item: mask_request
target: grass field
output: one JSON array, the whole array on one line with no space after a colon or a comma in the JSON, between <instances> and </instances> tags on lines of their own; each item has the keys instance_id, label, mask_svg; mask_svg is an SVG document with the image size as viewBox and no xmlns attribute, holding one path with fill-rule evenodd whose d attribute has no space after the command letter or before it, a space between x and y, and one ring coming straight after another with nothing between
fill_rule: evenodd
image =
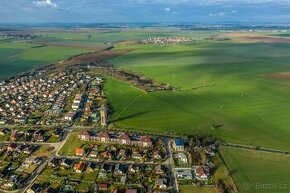
<instances>
[{"instance_id":1,"label":"grass field","mask_svg":"<svg viewBox=\"0 0 290 193\"><path fill-rule=\"evenodd\" d=\"M36 44L30 44L32 43L17 41L19 42L6 42L8 41L2 42L0 40L0 69L1 67L0 76L0 80L13 76L26 71L32 68L47 64L51 64L61 60L67 59L69 57L78 54L87 52L89 50L78 48L66 48L55 46L40 46Z\"/></svg>"},{"instance_id":2,"label":"grass field","mask_svg":"<svg viewBox=\"0 0 290 193\"><path fill-rule=\"evenodd\" d=\"M180 193L218 193L218 191L213 187L200 187L188 185L182 185L184 186L180 186Z\"/></svg>"},{"instance_id":3,"label":"grass field","mask_svg":"<svg viewBox=\"0 0 290 193\"><path fill-rule=\"evenodd\" d=\"M289 56L290 44L239 44L228 42L208 42L204 41L181 45L166 46L162 47L153 45L140 45L130 46L134 51L110 61L117 66L141 73L164 83L180 88L180 92L163 92L146 94L121 82L109 79L106 88L106 93L112 103L114 110L112 118L117 126L126 128L139 129L156 132L170 132L192 134L212 134L231 142L282 149L287 149L290 144L289 140L290 134L289 124L290 108L290 101L288 101L290 81L264 78L257 75L263 74L290 71ZM212 124L223 126L218 129L213 129Z\"/></svg>"},{"instance_id":4,"label":"grass field","mask_svg":"<svg viewBox=\"0 0 290 193\"><path fill-rule=\"evenodd\" d=\"M286 192L290 192L289 171L290 173L289 163L290 165L290 157L287 155L275 154L245 150L236 149L227 147L221 149L221 153L225 161L228 168L241 193L255 193L264 192L271 193Z\"/></svg>"}]
</instances>

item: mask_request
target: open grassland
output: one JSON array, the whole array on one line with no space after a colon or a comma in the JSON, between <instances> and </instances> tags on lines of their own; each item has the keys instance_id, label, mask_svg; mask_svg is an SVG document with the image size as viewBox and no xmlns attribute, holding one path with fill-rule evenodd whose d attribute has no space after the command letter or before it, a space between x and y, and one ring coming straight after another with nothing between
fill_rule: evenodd
<instances>
[{"instance_id":1,"label":"open grassland","mask_svg":"<svg viewBox=\"0 0 290 193\"><path fill-rule=\"evenodd\" d=\"M231 174L239 189L240 193L255 193L264 192L271 193L286 192L290 192L289 171L290 173L289 163L290 165L290 159L289 155L285 155L268 153L238 149L226 147L221 148L221 153Z\"/></svg>"},{"instance_id":2,"label":"open grassland","mask_svg":"<svg viewBox=\"0 0 290 193\"><path fill-rule=\"evenodd\" d=\"M114 111L112 118L116 126L125 128L140 129L154 132L169 133L204 134L214 135L231 142L281 149L289 149L290 126L290 108L289 91L290 82L273 78L265 78L257 75L263 74L290 71L290 44L239 44L228 42L208 42L204 41L187 44L170 46L142 45L119 47L119 49L129 48L133 51L110 61L116 66L141 73L160 82L167 83L180 89L180 91L170 92L145 93L113 79L107 79L106 92L112 104ZM221 127L212 127L217 125Z\"/></svg>"},{"instance_id":3,"label":"open grassland","mask_svg":"<svg viewBox=\"0 0 290 193\"><path fill-rule=\"evenodd\" d=\"M201 187L189 185L184 185L179 187L180 189L180 193L218 193L218 192L215 187Z\"/></svg>"}]
</instances>

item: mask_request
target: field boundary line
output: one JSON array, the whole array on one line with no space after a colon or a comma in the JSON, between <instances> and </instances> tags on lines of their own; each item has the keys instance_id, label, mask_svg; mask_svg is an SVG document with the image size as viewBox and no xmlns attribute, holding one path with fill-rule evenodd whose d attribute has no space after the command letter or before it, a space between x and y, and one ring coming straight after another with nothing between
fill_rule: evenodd
<instances>
[{"instance_id":1,"label":"field boundary line","mask_svg":"<svg viewBox=\"0 0 290 193\"><path fill-rule=\"evenodd\" d=\"M237 190L238 193L240 193L241 192L238 187L232 175L231 174L229 169L221 153L220 154L220 149L218 152L218 155L225 167L227 173L230 177L232 180L236 190Z\"/></svg>"},{"instance_id":2,"label":"field boundary line","mask_svg":"<svg viewBox=\"0 0 290 193\"><path fill-rule=\"evenodd\" d=\"M290 153L290 151L276 150L278 149L265 148L257 146L252 146L240 144L228 143L222 143L224 144L220 144L222 145L220 146L229 147L235 148L248 150L255 151L265 152L272 153L276 153L285 155L289 155Z\"/></svg>"},{"instance_id":3,"label":"field boundary line","mask_svg":"<svg viewBox=\"0 0 290 193\"><path fill-rule=\"evenodd\" d=\"M134 99L126 106L123 108L121 112L117 115L115 119L121 118L119 117L133 104L140 98L147 93L143 93L139 95Z\"/></svg>"}]
</instances>

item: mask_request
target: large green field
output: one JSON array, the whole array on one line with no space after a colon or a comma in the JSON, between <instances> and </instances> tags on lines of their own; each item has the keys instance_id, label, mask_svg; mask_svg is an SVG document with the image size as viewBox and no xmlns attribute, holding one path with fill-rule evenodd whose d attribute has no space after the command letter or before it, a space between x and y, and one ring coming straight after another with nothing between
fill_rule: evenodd
<instances>
[{"instance_id":1,"label":"large green field","mask_svg":"<svg viewBox=\"0 0 290 193\"><path fill-rule=\"evenodd\" d=\"M287 155L276 154L260 152L245 150L236 149L227 147L221 148L221 153L232 176L237 185L240 192L243 193L257 193L264 192L271 193L286 192L290 192L290 188L289 175L290 170L289 166L290 162L290 157Z\"/></svg>"},{"instance_id":2,"label":"large green field","mask_svg":"<svg viewBox=\"0 0 290 193\"><path fill-rule=\"evenodd\" d=\"M290 133L290 108L289 91L290 81L261 77L257 75L277 72L290 71L290 44L265 44L261 43L241 44L226 42L210 42L204 41L189 44L168 46L144 45L129 46L134 51L110 61L116 66L144 74L154 79L181 89L181 91L173 92L159 92L146 94L121 82L109 79L106 88L106 93L112 103L114 110L112 118L117 126L126 128L139 129L156 132L168 132L192 134L212 134L230 142L261 146L288 150ZM222 125L214 129L212 125ZM122 49L128 47L118 47Z\"/></svg>"},{"instance_id":3,"label":"large green field","mask_svg":"<svg viewBox=\"0 0 290 193\"><path fill-rule=\"evenodd\" d=\"M13 76L28 70L35 67L47 64L51 64L61 60L67 59L69 57L78 54L87 52L87 50L83 48L75 48L52 46L39 46L41 45L20 41L13 42L11 41L0 41L0 80Z\"/></svg>"},{"instance_id":4,"label":"large green field","mask_svg":"<svg viewBox=\"0 0 290 193\"><path fill-rule=\"evenodd\" d=\"M193 33L184 32L174 29L174 31L170 30L159 31L157 30L106 30L82 29L74 29L72 30L39 28L39 29L32 30L37 37L38 38L29 41L13 40L6 40L0 35L0 80L13 76L17 74L42 65L54 63L58 61L63 60L75 55L88 52L97 51L108 47L115 43L123 41L142 40L146 38L164 36L168 37L175 36L193 36ZM196 32L194 36L198 37L203 36L204 32ZM206 34L211 34L211 32L207 32Z\"/></svg>"}]
</instances>

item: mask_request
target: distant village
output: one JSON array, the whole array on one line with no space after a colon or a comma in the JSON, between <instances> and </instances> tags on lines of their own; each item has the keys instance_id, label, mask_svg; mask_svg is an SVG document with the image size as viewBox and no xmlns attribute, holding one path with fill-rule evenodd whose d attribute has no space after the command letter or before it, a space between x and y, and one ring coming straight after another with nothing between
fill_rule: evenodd
<instances>
[{"instance_id":1,"label":"distant village","mask_svg":"<svg viewBox=\"0 0 290 193\"><path fill-rule=\"evenodd\" d=\"M152 37L154 38L150 38L140 41L141 44L151 44L166 45L179 43L190 42L194 40L193 38L181 37Z\"/></svg>"}]
</instances>

